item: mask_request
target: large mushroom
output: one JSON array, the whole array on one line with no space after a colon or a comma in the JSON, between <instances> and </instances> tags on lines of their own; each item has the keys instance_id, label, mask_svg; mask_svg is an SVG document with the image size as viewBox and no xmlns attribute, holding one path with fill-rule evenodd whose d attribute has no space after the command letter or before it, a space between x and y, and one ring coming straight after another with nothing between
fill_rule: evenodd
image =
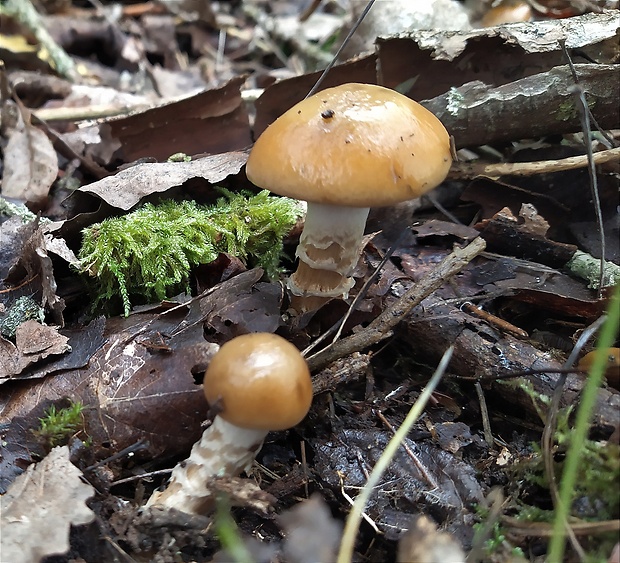
<instances>
[{"instance_id":1,"label":"large mushroom","mask_svg":"<svg viewBox=\"0 0 620 563\"><path fill-rule=\"evenodd\" d=\"M308 367L303 357L296 347L281 337L270 333L255 333L240 336L224 344L211 360L205 375L203 387L207 401L220 412L192 449L189 458L175 466L167 489L153 493L146 506L161 506L195 514L204 513L210 508L214 499L207 483L211 477L236 476L250 467L269 430L284 430L295 426L307 415L312 399L312 384Z\"/></svg>"},{"instance_id":2,"label":"large mushroom","mask_svg":"<svg viewBox=\"0 0 620 563\"><path fill-rule=\"evenodd\" d=\"M307 310L327 298L346 296L354 283L351 274L358 261L366 221L370 207L391 205L419 197L441 183L447 175L452 161L449 135L439 120L430 112L409 98L389 89L375 85L352 83L324 90L296 104L268 127L257 140L249 156L246 167L247 177L256 185L276 193L308 202L305 224L297 251L299 262L297 271L289 278L288 286L293 295L301 297L302 309Z\"/></svg>"}]
</instances>

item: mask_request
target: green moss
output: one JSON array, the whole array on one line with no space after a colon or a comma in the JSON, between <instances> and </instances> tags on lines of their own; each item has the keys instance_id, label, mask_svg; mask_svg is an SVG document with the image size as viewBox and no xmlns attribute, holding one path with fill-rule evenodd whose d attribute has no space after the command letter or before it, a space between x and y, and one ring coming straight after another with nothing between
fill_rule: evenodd
<instances>
[{"instance_id":1,"label":"green moss","mask_svg":"<svg viewBox=\"0 0 620 563\"><path fill-rule=\"evenodd\" d=\"M620 515L620 499L616 491L620 490L620 448L615 444L587 439L580 451L580 457L578 474L573 491L573 500L568 510L567 519L572 522L599 522L616 520ZM533 444L534 453L511 467L513 489L511 496L508 509L519 521L552 525L557 517L557 508L552 508L551 494L540 445ZM568 427L569 409L564 409L559 413L558 424L560 428L555 435L556 446L553 457L554 472L557 484L561 484L566 462L564 455L574 435L574 430ZM580 536L580 542L586 553L585 561L596 561L605 562L617 540L617 533L605 533L597 532L590 536ZM495 532L485 545L488 554L493 553L502 537ZM549 561L565 560L548 556Z\"/></svg>"},{"instance_id":2,"label":"green moss","mask_svg":"<svg viewBox=\"0 0 620 563\"><path fill-rule=\"evenodd\" d=\"M555 116L557 120L562 121L568 121L574 119L578 116L578 112L573 99L570 99L565 102L559 104Z\"/></svg>"},{"instance_id":3,"label":"green moss","mask_svg":"<svg viewBox=\"0 0 620 563\"><path fill-rule=\"evenodd\" d=\"M574 120L579 116L578 110L576 106L574 98L571 98L559 104L556 112L555 113L555 118L560 121L567 121ZM590 96L587 100L588 108L593 109L596 104L596 100Z\"/></svg>"},{"instance_id":4,"label":"green moss","mask_svg":"<svg viewBox=\"0 0 620 563\"><path fill-rule=\"evenodd\" d=\"M508 539L502 525L499 521L495 521L491 527L489 537L485 540L483 545L485 553L491 561L500 558L500 560L524 560L524 555L523 550L519 547L512 545ZM475 508L478 516L482 521L473 525L476 534L483 533L486 525L485 522L489 517L489 511L479 505Z\"/></svg>"},{"instance_id":5,"label":"green moss","mask_svg":"<svg viewBox=\"0 0 620 563\"><path fill-rule=\"evenodd\" d=\"M226 252L264 268L269 277L276 277L282 252L282 240L295 223L299 214L298 204L292 199L272 197L265 190L254 196L248 193L236 194L222 189L223 196L212 206L202 206L190 201L166 201L158 205L146 204L137 210L122 217L108 219L84 230L82 246L79 255L83 271L95 277L97 305L120 296L125 315L129 314L132 296L139 295L148 301L161 300L178 291L189 291L189 275L192 267L214 261L219 252Z\"/></svg>"},{"instance_id":6,"label":"green moss","mask_svg":"<svg viewBox=\"0 0 620 563\"><path fill-rule=\"evenodd\" d=\"M65 444L71 436L81 429L82 423L82 412L84 408L81 402L76 402L65 408L58 409L53 405L45 412L45 416L40 419L40 427L34 432L40 437L51 447Z\"/></svg>"},{"instance_id":7,"label":"green moss","mask_svg":"<svg viewBox=\"0 0 620 563\"><path fill-rule=\"evenodd\" d=\"M617 444L586 439L580 451L579 469L573 495L575 502L571 512L571 516L590 521L610 520L620 518L620 496L609 492L620 490L620 448ZM565 461L562 454L569 448L574 432L570 425L571 408L559 410L555 436L556 450L554 457L554 471L557 482L561 481ZM526 461L522 461L515 466L516 477L547 490L549 485L545 469L540 444L531 444L535 454ZM519 517L526 520L538 519L548 521L537 508L523 505L520 511ZM549 517L554 513L548 511Z\"/></svg>"}]
</instances>

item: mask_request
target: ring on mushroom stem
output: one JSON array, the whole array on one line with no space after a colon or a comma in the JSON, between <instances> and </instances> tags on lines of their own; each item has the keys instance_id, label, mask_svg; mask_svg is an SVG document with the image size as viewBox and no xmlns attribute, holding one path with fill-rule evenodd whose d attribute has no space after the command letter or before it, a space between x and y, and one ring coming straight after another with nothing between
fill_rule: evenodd
<instances>
[{"instance_id":1,"label":"ring on mushroom stem","mask_svg":"<svg viewBox=\"0 0 620 563\"><path fill-rule=\"evenodd\" d=\"M409 98L389 89L375 85L351 83L321 91L293 106L266 129L255 143L246 165L246 174L250 181L277 194L308 201L306 221L297 251L299 262L297 271L289 278L288 286L300 311L311 310L331 297L347 296L355 281L350 276L358 261L366 221L370 206L387 206L419 197L441 183L447 175L452 161L449 135L439 120L430 112Z\"/></svg>"},{"instance_id":2,"label":"ring on mushroom stem","mask_svg":"<svg viewBox=\"0 0 620 563\"><path fill-rule=\"evenodd\" d=\"M146 506L157 505L199 515L209 510L215 501L208 485L209 478L216 476L235 476L250 467L269 430L284 430L295 426L307 415L312 399L312 383L308 366L298 349L282 337L269 333L255 333L237 337L223 345L211 360L204 377L204 394L211 405L217 401L222 406L222 410L192 449L189 458L174 468L167 489L153 493Z\"/></svg>"}]
</instances>

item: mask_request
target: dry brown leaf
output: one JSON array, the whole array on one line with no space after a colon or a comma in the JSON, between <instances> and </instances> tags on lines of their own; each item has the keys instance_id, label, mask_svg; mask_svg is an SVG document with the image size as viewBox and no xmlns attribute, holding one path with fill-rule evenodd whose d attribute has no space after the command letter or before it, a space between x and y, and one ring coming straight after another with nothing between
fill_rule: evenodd
<instances>
[{"instance_id":1,"label":"dry brown leaf","mask_svg":"<svg viewBox=\"0 0 620 563\"><path fill-rule=\"evenodd\" d=\"M227 340L237 335L255 332L275 332L280 322L280 310L282 298L281 288L278 284L258 283L264 272L258 267L234 277L221 283L218 288L200 300L200 310L205 320L205 325L214 330L219 337Z\"/></svg>"},{"instance_id":2,"label":"dry brown leaf","mask_svg":"<svg viewBox=\"0 0 620 563\"><path fill-rule=\"evenodd\" d=\"M116 175L107 177L83 187L80 191L91 193L99 197L114 207L128 211L144 197L157 193L164 192L173 187L178 186L193 178L204 178L210 183L215 184L240 171L247 159L247 154L239 152L233 152L224 154L208 156L189 162L146 163L136 165L120 171Z\"/></svg>"},{"instance_id":3,"label":"dry brown leaf","mask_svg":"<svg viewBox=\"0 0 620 563\"><path fill-rule=\"evenodd\" d=\"M74 351L64 356L69 360L75 355L88 360L87 367L68 368L52 376L18 382L0 395L0 424L9 425L7 443L30 444L33 438L30 429L38 424L41 403L47 400L56 402L65 398L86 405L83 415L84 430L91 439L91 452L98 460L142 440L144 444L143 454L151 459L161 455L161 459L186 454L202 433L201 422L206 418L208 406L201 388L192 374L196 365L205 366L218 346L205 341L201 321L193 316L189 327L185 325L187 311L179 308L164 314L137 314L127 318L108 319L104 345L94 351L90 347L84 355L82 349L89 346L88 340L72 340ZM0 463L1 483L6 482L9 470ZM92 330L90 340L101 340L98 332ZM0 347L0 363L4 351Z\"/></svg>"},{"instance_id":4,"label":"dry brown leaf","mask_svg":"<svg viewBox=\"0 0 620 563\"><path fill-rule=\"evenodd\" d=\"M85 501L94 495L94 489L81 480L81 472L69 461L69 448L64 446L53 449L39 464L29 466L25 473L19 476L13 483L6 494L0 497L2 533L0 539L2 560L14 563L32 563L50 555L67 553L69 547L69 536L70 526L87 524L93 521L95 514L86 506Z\"/></svg>"},{"instance_id":5,"label":"dry brown leaf","mask_svg":"<svg viewBox=\"0 0 620 563\"><path fill-rule=\"evenodd\" d=\"M16 111L17 118L15 127L11 130L6 148L4 150L4 172L2 182L2 195L41 205L46 198L58 172L58 159L51 142L43 132L24 120L22 116Z\"/></svg>"},{"instance_id":6,"label":"dry brown leaf","mask_svg":"<svg viewBox=\"0 0 620 563\"><path fill-rule=\"evenodd\" d=\"M8 232L10 237L2 238L3 250L9 250L7 263L11 266L6 270L0 267L2 273L7 272L4 280L6 287L15 287L28 283L32 292L41 292L41 305L50 311L55 323L64 327L64 321L62 313L65 307L64 300L58 296L56 292L57 288L52 261L48 254L42 226L36 221L15 229L14 233ZM5 246L5 241L8 238L9 244ZM3 231L0 236L4 236Z\"/></svg>"},{"instance_id":7,"label":"dry brown leaf","mask_svg":"<svg viewBox=\"0 0 620 563\"><path fill-rule=\"evenodd\" d=\"M100 129L104 137L109 131L109 136L120 141L121 147L116 156L127 162L149 157L161 161L166 160L170 155L180 152L190 155L205 154L220 154L246 148L252 143L247 111L239 90L245 79L244 75L232 79L222 87L204 91L189 97L170 102L118 119L112 119L101 125Z\"/></svg>"},{"instance_id":8,"label":"dry brown leaf","mask_svg":"<svg viewBox=\"0 0 620 563\"><path fill-rule=\"evenodd\" d=\"M51 355L63 354L69 351L68 338L58 333L57 328L39 324L36 320L27 320L17 328L15 345L0 336L0 352L3 348L0 364L0 384L6 379L19 374L29 366Z\"/></svg>"}]
</instances>

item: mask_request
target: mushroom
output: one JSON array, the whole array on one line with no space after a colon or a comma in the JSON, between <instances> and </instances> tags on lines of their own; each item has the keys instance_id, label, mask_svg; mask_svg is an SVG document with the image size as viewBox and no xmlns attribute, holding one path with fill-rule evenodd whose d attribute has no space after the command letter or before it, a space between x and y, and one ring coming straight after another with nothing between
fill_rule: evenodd
<instances>
[{"instance_id":1,"label":"mushroom","mask_svg":"<svg viewBox=\"0 0 620 563\"><path fill-rule=\"evenodd\" d=\"M277 194L308 201L305 224L296 254L299 258L298 270L287 281L292 295L301 297L302 310L307 310L331 297L346 297L354 283L351 274L359 258L366 220L371 206L387 206L419 197L441 183L447 176L452 160L449 134L433 114L411 99L392 90L375 85L351 83L324 90L298 103L273 122L259 137L251 151L246 166L246 174L250 181Z\"/></svg>"},{"instance_id":2,"label":"mushroom","mask_svg":"<svg viewBox=\"0 0 620 563\"><path fill-rule=\"evenodd\" d=\"M209 477L235 476L249 469L269 430L284 430L295 426L307 415L312 399L312 384L308 367L303 357L296 347L281 337L270 333L255 333L239 336L224 344L211 360L204 378L204 393L210 405L219 410L211 425L204 432L201 438L193 447L188 459L180 463L173 469L170 482L164 491L153 493L146 506L157 505L199 515L209 509L214 499L208 485Z\"/></svg>"}]
</instances>

